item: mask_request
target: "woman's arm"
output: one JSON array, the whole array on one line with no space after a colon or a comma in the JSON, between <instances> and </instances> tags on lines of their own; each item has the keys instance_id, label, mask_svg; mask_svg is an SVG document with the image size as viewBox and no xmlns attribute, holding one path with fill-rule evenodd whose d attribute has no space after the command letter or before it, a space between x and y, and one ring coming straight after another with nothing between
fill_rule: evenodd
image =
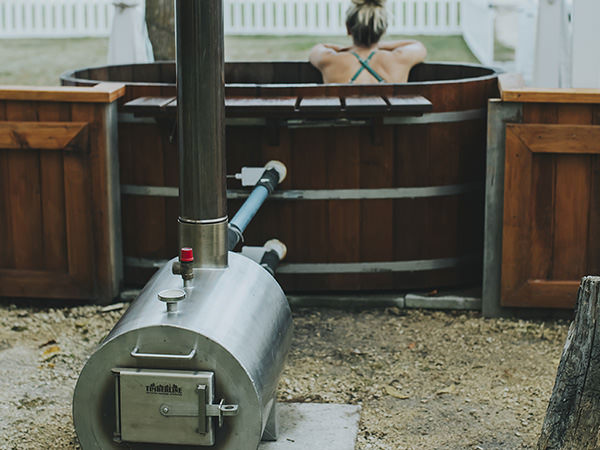
<instances>
[{"instance_id":1,"label":"woman's arm","mask_svg":"<svg viewBox=\"0 0 600 450\"><path fill-rule=\"evenodd\" d=\"M420 41L414 40L400 40L402 41L384 42L379 44L378 49L397 53L404 60L413 64L416 64L423 61L427 55L427 51L424 45Z\"/></svg>"},{"instance_id":2,"label":"woman's arm","mask_svg":"<svg viewBox=\"0 0 600 450\"><path fill-rule=\"evenodd\" d=\"M393 51L400 48L415 44L416 43L420 43L419 41L413 40L400 40L396 41L382 42L378 43L378 49L382 50Z\"/></svg>"},{"instance_id":3,"label":"woman's arm","mask_svg":"<svg viewBox=\"0 0 600 450\"><path fill-rule=\"evenodd\" d=\"M309 54L309 60L314 67L321 68L326 64L330 57L338 53L339 52L347 50L347 47L343 47L339 45L333 44L316 44L311 50Z\"/></svg>"},{"instance_id":4,"label":"woman's arm","mask_svg":"<svg viewBox=\"0 0 600 450\"><path fill-rule=\"evenodd\" d=\"M345 48L340 45L334 44L330 44L324 43L326 44L320 44L324 47L328 49L330 49L336 52L339 52L345 50L343 49Z\"/></svg>"}]
</instances>

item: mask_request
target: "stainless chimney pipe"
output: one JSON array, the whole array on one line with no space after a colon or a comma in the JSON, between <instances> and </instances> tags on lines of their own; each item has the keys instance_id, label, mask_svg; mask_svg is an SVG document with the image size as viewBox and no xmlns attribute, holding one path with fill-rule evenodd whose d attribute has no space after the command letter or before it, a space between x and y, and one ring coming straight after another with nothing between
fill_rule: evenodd
<instances>
[{"instance_id":1,"label":"stainless chimney pipe","mask_svg":"<svg viewBox=\"0 0 600 450\"><path fill-rule=\"evenodd\" d=\"M226 174L224 144L225 116L224 99L224 57L222 0L176 0L176 40L178 107L178 139L180 174L180 210L179 225L180 247L191 247L194 251L194 267L227 267L227 229Z\"/></svg>"}]
</instances>

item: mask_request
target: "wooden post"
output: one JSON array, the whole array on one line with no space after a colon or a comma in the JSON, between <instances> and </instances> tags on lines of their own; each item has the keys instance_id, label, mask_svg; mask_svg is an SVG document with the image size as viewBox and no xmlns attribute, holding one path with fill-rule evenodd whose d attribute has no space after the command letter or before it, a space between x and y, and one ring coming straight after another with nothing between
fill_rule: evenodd
<instances>
[{"instance_id":1,"label":"wooden post","mask_svg":"<svg viewBox=\"0 0 600 450\"><path fill-rule=\"evenodd\" d=\"M600 277L587 276L582 279L578 292L575 318L570 328L558 369L557 376L538 443L538 450L585 450L598 448L598 434L600 427L600 347Z\"/></svg>"},{"instance_id":2,"label":"wooden post","mask_svg":"<svg viewBox=\"0 0 600 450\"><path fill-rule=\"evenodd\" d=\"M484 245L484 264L482 302L482 312L485 317L499 317L507 314L500 301L501 285L503 214L506 135L506 123L521 123L523 119L523 105L519 103L511 103L503 102L499 99L490 99L488 103L488 120L486 170Z\"/></svg>"}]
</instances>

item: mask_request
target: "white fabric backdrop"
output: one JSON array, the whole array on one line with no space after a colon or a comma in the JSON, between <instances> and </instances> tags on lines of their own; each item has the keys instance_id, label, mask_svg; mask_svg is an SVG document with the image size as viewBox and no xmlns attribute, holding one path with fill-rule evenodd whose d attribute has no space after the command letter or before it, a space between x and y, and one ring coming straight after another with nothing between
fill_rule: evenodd
<instances>
[{"instance_id":1,"label":"white fabric backdrop","mask_svg":"<svg viewBox=\"0 0 600 450\"><path fill-rule=\"evenodd\" d=\"M124 0L114 4L115 8L111 34L109 40L108 64L113 65L124 64L154 62L152 47L148 35L145 19L145 0Z\"/></svg>"}]
</instances>

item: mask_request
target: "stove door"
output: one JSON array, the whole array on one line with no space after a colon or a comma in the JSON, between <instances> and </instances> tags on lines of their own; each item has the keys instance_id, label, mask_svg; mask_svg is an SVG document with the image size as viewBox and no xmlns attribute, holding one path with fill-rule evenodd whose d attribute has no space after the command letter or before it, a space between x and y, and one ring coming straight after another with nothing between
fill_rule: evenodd
<instances>
[{"instance_id":1,"label":"stove door","mask_svg":"<svg viewBox=\"0 0 600 450\"><path fill-rule=\"evenodd\" d=\"M214 400L214 376L213 372L118 368L112 370L116 377L116 428L115 439L119 441L162 444L209 446L214 445L215 434L213 420L207 413Z\"/></svg>"}]
</instances>

